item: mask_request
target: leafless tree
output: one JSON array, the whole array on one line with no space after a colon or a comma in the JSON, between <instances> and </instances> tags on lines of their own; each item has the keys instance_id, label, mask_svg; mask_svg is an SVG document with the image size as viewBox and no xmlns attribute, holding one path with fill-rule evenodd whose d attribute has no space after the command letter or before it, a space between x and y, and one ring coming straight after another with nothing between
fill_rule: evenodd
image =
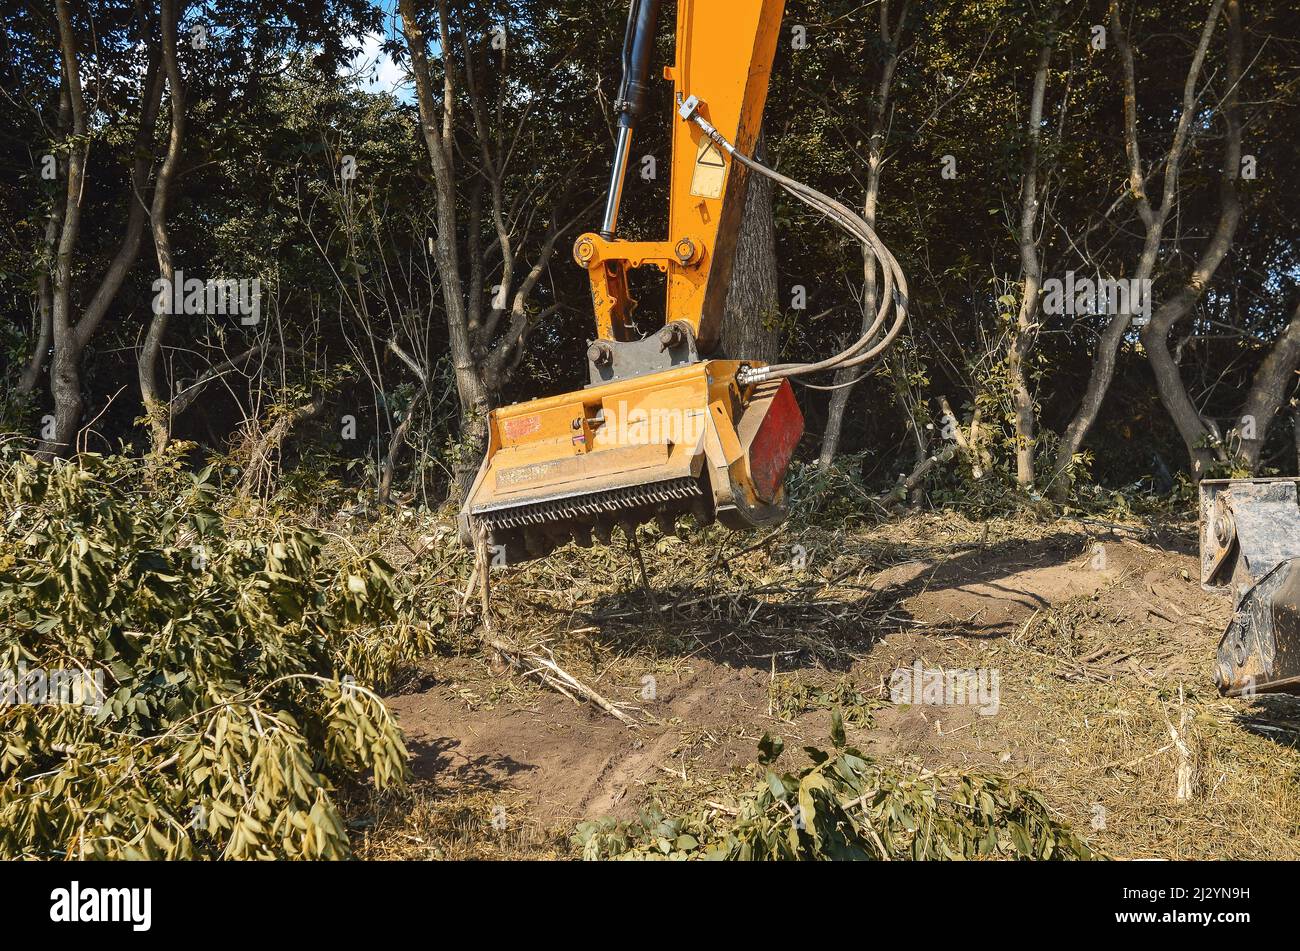
<instances>
[{"instance_id":1,"label":"leafless tree","mask_svg":"<svg viewBox=\"0 0 1300 951\"><path fill-rule=\"evenodd\" d=\"M1110 26L1120 60L1123 82L1124 143L1128 165L1128 197L1135 205L1144 229L1142 248L1130 275L1134 286L1149 287L1157 268L1167 222L1178 204L1180 170L1198 108L1199 97L1197 87L1225 0L1212 0L1184 82L1181 106L1171 143L1162 161L1151 168L1144 168L1139 146L1136 74L1133 49L1118 0L1111 0L1109 11ZM1099 339L1085 392L1061 439L1053 465L1052 494L1059 499L1069 494L1072 468L1084 442L1099 413L1114 376L1118 351L1132 323L1135 302L1129 299L1111 315ZM1159 172L1163 179L1159 206L1153 206L1147 192L1147 185Z\"/></svg>"}]
</instances>

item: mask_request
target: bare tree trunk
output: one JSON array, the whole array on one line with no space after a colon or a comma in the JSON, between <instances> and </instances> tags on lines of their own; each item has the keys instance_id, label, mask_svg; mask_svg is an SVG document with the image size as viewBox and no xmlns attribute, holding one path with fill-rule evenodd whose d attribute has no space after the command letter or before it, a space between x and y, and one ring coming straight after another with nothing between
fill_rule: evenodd
<instances>
[{"instance_id":1,"label":"bare tree trunk","mask_svg":"<svg viewBox=\"0 0 1300 951\"><path fill-rule=\"evenodd\" d=\"M881 0L879 14L879 32L884 51L880 74L870 112L868 152L868 174L863 216L870 227L875 228L884 149L886 118L894 73L897 65L901 38L906 22L910 0L903 0L896 24L891 29L889 13L890 0ZM837 453L846 411L854 388L851 381L862 372L858 367L837 370L832 385L839 387L832 391L819 457L819 466L829 466ZM862 333L869 329L876 315L878 291L876 266L868 251L864 272Z\"/></svg>"},{"instance_id":2,"label":"bare tree trunk","mask_svg":"<svg viewBox=\"0 0 1300 951\"><path fill-rule=\"evenodd\" d=\"M76 341L82 349L87 345L116 296L123 282L137 262L148 210L144 198L153 164L152 143L166 76L160 62L161 55L159 49L153 49L142 89L141 121L135 136L135 157L127 196L128 218L122 241L90 303L84 309L76 327ZM142 30L148 30L147 24L142 23Z\"/></svg>"},{"instance_id":3,"label":"bare tree trunk","mask_svg":"<svg viewBox=\"0 0 1300 951\"><path fill-rule=\"evenodd\" d=\"M17 392L24 396L35 392L48 357L53 337L53 299L49 265L54 254L61 226L66 196L59 196L47 220L37 278L37 337L27 365L17 385Z\"/></svg>"},{"instance_id":4,"label":"bare tree trunk","mask_svg":"<svg viewBox=\"0 0 1300 951\"><path fill-rule=\"evenodd\" d=\"M73 257L79 233L81 203L88 152L86 107L80 79L75 36L66 0L59 0L57 6L63 81L61 108L70 112L74 146L70 151L58 242L49 285L50 339L54 348L50 363L50 390L54 401L55 437L43 443L39 452L44 456L71 452L81 421L80 361L87 345L137 259L146 211L140 197L146 188L152 162L150 148L162 84L157 48L152 50L141 94L141 116L135 139L134 160L126 198L129 211L122 241L87 307L74 325L71 281ZM140 15L142 42L149 43L149 23Z\"/></svg>"},{"instance_id":5,"label":"bare tree trunk","mask_svg":"<svg viewBox=\"0 0 1300 951\"><path fill-rule=\"evenodd\" d=\"M834 376L832 385L838 387L832 391L828 407L827 420L820 449L818 464L823 467L831 465L838 450L844 419L851 395L856 386L852 382L861 372L860 367L838 369ZM878 305L878 278L873 266L868 266L864 276L863 301L864 315L874 316ZM875 188L871 187L873 177L869 172L868 185L868 205L872 210L863 216L873 228L875 223L875 198L878 191L878 175L874 176L876 180ZM870 317L864 316L863 331L870 327Z\"/></svg>"},{"instance_id":6,"label":"bare tree trunk","mask_svg":"<svg viewBox=\"0 0 1300 951\"><path fill-rule=\"evenodd\" d=\"M1109 11L1111 27L1122 68L1124 87L1124 139L1129 168L1129 187L1145 229L1144 245L1131 278L1137 287L1148 288L1156 266L1166 222L1177 201L1179 172L1197 102L1196 88L1224 0L1213 0L1184 83L1182 106L1173 138L1163 163L1163 185L1160 207L1153 208L1144 188L1149 174L1142 167L1139 145L1134 54L1120 14L1118 0L1111 0ZM1060 501L1069 496L1074 463L1086 437L1097 418L1114 376L1119 348L1132 321L1134 301L1130 299L1113 314L1102 333L1085 393L1059 444L1053 466L1052 495Z\"/></svg>"},{"instance_id":7,"label":"bare tree trunk","mask_svg":"<svg viewBox=\"0 0 1300 951\"><path fill-rule=\"evenodd\" d=\"M415 416L416 407L414 401L409 408L407 414L394 432L383 462L377 496L379 504L385 506L391 504L393 484L397 468L405 454L407 437Z\"/></svg>"},{"instance_id":8,"label":"bare tree trunk","mask_svg":"<svg viewBox=\"0 0 1300 951\"><path fill-rule=\"evenodd\" d=\"M454 106L452 51L448 37L446 0L438 0L439 41L445 67L444 92L441 104L435 102L425 37L416 14L414 0L398 0L402 27L411 59L423 135L434 175L437 228L435 239L435 260L441 280L443 300L446 311L453 366L460 402L462 454L454 463L456 488L461 499L468 492L486 442L486 414L491 407L489 394L479 373L472 349L460 271L453 144L450 140Z\"/></svg>"},{"instance_id":9,"label":"bare tree trunk","mask_svg":"<svg viewBox=\"0 0 1300 951\"><path fill-rule=\"evenodd\" d=\"M945 425L945 437L951 432L952 441L966 458L976 479L981 478L985 468L989 463L988 453L981 444L980 423L981 411L978 406L973 409L968 432L963 428L960 420L945 395L938 398Z\"/></svg>"},{"instance_id":10,"label":"bare tree trunk","mask_svg":"<svg viewBox=\"0 0 1300 951\"><path fill-rule=\"evenodd\" d=\"M726 301L722 338L722 352L732 358L760 361L771 364L779 361L781 349L780 329L777 323L779 316L778 283L773 202L773 182L765 176L754 174L748 177L745 207L738 237L731 283ZM754 153L759 160L766 162L765 137L761 132Z\"/></svg>"},{"instance_id":11,"label":"bare tree trunk","mask_svg":"<svg viewBox=\"0 0 1300 951\"><path fill-rule=\"evenodd\" d=\"M51 301L51 328L55 348L51 365L51 389L55 405L54 438L41 444L41 455L61 454L70 450L80 425L83 402L80 391L79 364L80 349L76 345L71 316L72 261L79 232L84 174L88 147L85 141L87 126L86 112L77 58L76 42L67 0L56 0L63 74L71 111L73 143L68 159L65 208L54 262Z\"/></svg>"},{"instance_id":12,"label":"bare tree trunk","mask_svg":"<svg viewBox=\"0 0 1300 951\"><path fill-rule=\"evenodd\" d=\"M1055 40L1055 10L1048 35L1039 53L1026 128L1028 142L1023 173L1018 243L1023 274L1021 299L1016 326L1009 342L1007 360L1015 417L1015 445L1017 484L1025 488L1032 486L1035 479L1035 439L1036 415L1033 397L1029 389L1024 365L1033 347L1038 327L1037 318L1042 277L1036 232L1040 214L1038 184L1041 131L1046 84Z\"/></svg>"},{"instance_id":13,"label":"bare tree trunk","mask_svg":"<svg viewBox=\"0 0 1300 951\"><path fill-rule=\"evenodd\" d=\"M1180 369L1168 346L1168 336L1173 327L1186 318L1200 299L1232 246L1241 215L1241 207L1235 184L1241 160L1241 130L1238 89L1241 80L1242 60L1241 14L1238 0L1227 0L1228 34L1227 91L1222 102L1226 129L1220 188L1220 213L1216 228L1186 283L1157 309L1148 325L1141 331L1141 339L1149 358L1161 398L1184 442L1190 458L1193 478L1199 481L1213 461L1226 461L1225 451L1217 425L1202 416L1189 395L1182 379ZM1281 393L1264 421L1265 430L1281 399Z\"/></svg>"},{"instance_id":14,"label":"bare tree trunk","mask_svg":"<svg viewBox=\"0 0 1300 951\"><path fill-rule=\"evenodd\" d=\"M66 205L66 194L61 194L55 200L46 223L38 264L36 300L38 325L36 342L27 364L16 389L20 395L27 396L36 390L48 359L53 339L53 299L51 272ZM59 103L58 129L60 134L66 134L70 121L71 105L66 82L61 82Z\"/></svg>"},{"instance_id":15,"label":"bare tree trunk","mask_svg":"<svg viewBox=\"0 0 1300 951\"><path fill-rule=\"evenodd\" d=\"M152 450L155 454L162 452L169 442L171 429L170 402L158 387L158 363L173 303L176 298L175 275L167 217L169 190L179 164L185 129L185 95L180 74L176 48L179 14L177 4L183 5L183 0L161 0L161 36L163 59L170 98L170 132L167 152L156 181L150 212L151 226L165 299L164 306L154 314L139 355L138 372L140 390L151 434Z\"/></svg>"},{"instance_id":16,"label":"bare tree trunk","mask_svg":"<svg viewBox=\"0 0 1300 951\"><path fill-rule=\"evenodd\" d=\"M507 167L516 150L502 128L490 128L478 71L489 66L474 50L486 41L469 26L462 24L459 48L452 40L446 0L437 2L436 20L443 73L441 102L435 99L425 31L420 25L414 0L399 0L402 28L410 55L422 132L431 163L435 188L436 226L433 255L447 317L451 353L460 406L460 446L454 466L453 497L463 498L474 478L486 446L486 416L521 364L530 333L559 307L554 304L530 313L528 303L542 280L562 237L596 202L566 219L563 212L578 176L572 174L552 190L559 193L550 207L550 220L527 269L524 256L533 220L545 221L536 201L510 201L506 193ZM458 73L454 55L458 47L465 57L464 86L481 161L470 173L469 219L465 224L467 279L462 277L458 213L457 172L454 159L454 123ZM485 303L483 293L490 258L500 255L499 273L493 273L494 292ZM486 250L482 248L480 210L486 213L495 240ZM498 123L505 103L501 99L496 104ZM523 121L511 134L517 138Z\"/></svg>"}]
</instances>

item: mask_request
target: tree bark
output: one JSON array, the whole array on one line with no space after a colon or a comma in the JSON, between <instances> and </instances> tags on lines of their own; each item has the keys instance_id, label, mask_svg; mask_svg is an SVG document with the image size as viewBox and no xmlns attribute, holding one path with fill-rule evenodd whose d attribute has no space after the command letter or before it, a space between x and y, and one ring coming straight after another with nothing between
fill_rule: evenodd
<instances>
[{"instance_id":1,"label":"tree bark","mask_svg":"<svg viewBox=\"0 0 1300 951\"><path fill-rule=\"evenodd\" d=\"M170 187L179 165L185 130L185 94L180 74L176 48L179 16L178 5L183 7L183 0L161 0L161 38L163 59L170 99L170 129L168 149L156 181L150 211L151 226L161 279L166 289L164 306L152 317L139 357L138 368L139 386L150 431L153 454L161 453L169 443L171 428L170 401L158 387L158 363L170 316L172 303L175 299L175 272L167 220L167 207Z\"/></svg>"},{"instance_id":2,"label":"tree bark","mask_svg":"<svg viewBox=\"0 0 1300 951\"><path fill-rule=\"evenodd\" d=\"M135 139L134 160L127 197L128 217L121 244L79 320L73 322L71 265L79 233L81 204L89 146L85 100L80 81L76 39L66 0L56 3L63 79L61 109L70 112L73 144L69 156L57 250L48 284L50 340L54 347L50 362L50 389L54 404L55 437L42 443L39 452L44 457L71 452L80 425L83 406L80 388L80 364L84 350L138 257L146 210L141 197L146 189L152 162L149 149L163 85L158 50L153 47L141 92L141 116ZM140 22L143 41L148 43L148 25L142 16ZM38 301L43 294L38 282Z\"/></svg>"},{"instance_id":3,"label":"tree bark","mask_svg":"<svg viewBox=\"0 0 1300 951\"><path fill-rule=\"evenodd\" d=\"M1041 131L1046 86L1055 40L1055 13L1047 37L1039 53L1026 127L1027 143L1022 182L1018 244L1023 275L1017 322L1008 345L1007 364L1013 400L1017 484L1023 488L1031 487L1035 480L1035 444L1036 412L1024 365L1032 350L1038 329L1037 319L1042 278L1036 231L1040 215L1038 188Z\"/></svg>"},{"instance_id":4,"label":"tree bark","mask_svg":"<svg viewBox=\"0 0 1300 951\"><path fill-rule=\"evenodd\" d=\"M537 289L563 236L587 209L565 219L566 202L579 177L572 175L554 189L559 193L550 207L550 220L529 267L523 267L533 220L544 220L536 200L507 202L507 166L516 149L500 127L490 129L477 70L488 68L485 58L476 56L470 27L463 28L459 48L452 40L446 0L437 2L436 20L443 73L441 101L436 100L424 29L420 26L414 0L399 0L402 28L411 59L422 133L434 177L436 221L433 255L447 318L451 353L460 406L460 440L453 468L452 498L463 499L475 477L487 442L486 416L522 362L528 337L540 322L558 310L555 303L531 314L527 305ZM467 253L463 256L459 245L458 186L453 137L458 75L454 52L458 47L464 54L464 89L482 162L470 172L469 219L465 222ZM495 240L486 250L482 249L480 212L485 212ZM500 274L488 279L488 260L500 254ZM500 289L485 302L482 287L490 279ZM524 123L522 117L512 133L517 140ZM468 281L461 274L462 258L466 258Z\"/></svg>"},{"instance_id":5,"label":"tree bark","mask_svg":"<svg viewBox=\"0 0 1300 951\"><path fill-rule=\"evenodd\" d=\"M1223 113L1226 127L1220 187L1220 212L1216 228L1185 284L1159 307L1141 334L1141 340L1149 358L1162 402L1169 413L1188 451L1193 478L1199 481L1214 461L1226 461L1225 449L1217 426L1202 416L1189 395L1182 379L1179 366L1168 345L1169 332L1188 315L1202 296L1231 248L1241 215L1241 207L1235 184L1241 162L1241 130L1238 89L1241 80L1242 64L1241 18L1238 0L1227 0L1228 34L1227 91L1223 99ZM1265 430L1281 399L1280 393L1263 422ZM1262 413L1265 407L1262 402L1257 408Z\"/></svg>"},{"instance_id":6,"label":"tree bark","mask_svg":"<svg viewBox=\"0 0 1300 951\"><path fill-rule=\"evenodd\" d=\"M47 361L53 337L53 301L50 268L61 227L66 196L59 196L49 214L41 247L41 257L38 264L37 285L37 335L33 350L17 385L17 392L25 397L36 390Z\"/></svg>"},{"instance_id":7,"label":"tree bark","mask_svg":"<svg viewBox=\"0 0 1300 951\"><path fill-rule=\"evenodd\" d=\"M460 403L461 453L453 462L457 497L463 498L471 485L486 443L486 415L492 404L472 352L459 259L454 161L451 137L454 102L454 94L445 0L440 0L438 14L439 42L445 64L442 104L435 102L424 34L416 15L414 0L398 0L402 27L410 55L423 136L434 176L437 229L435 237L435 260L441 281L444 306L446 310L453 367Z\"/></svg>"},{"instance_id":8,"label":"tree bark","mask_svg":"<svg viewBox=\"0 0 1300 951\"><path fill-rule=\"evenodd\" d=\"M870 227L875 228L885 140L885 119L888 108L893 78L899 55L900 41L906 22L910 0L903 0L896 25L890 26L889 0L881 0L879 14L879 34L885 52L869 117L868 172L863 216ZM832 391L826 424L819 455L819 466L830 466L838 450L846 411L854 388L851 381L862 372L858 367L837 370L832 385L839 387ZM876 264L870 253L866 252L863 295L861 334L869 329L876 315L878 290Z\"/></svg>"},{"instance_id":9,"label":"tree bark","mask_svg":"<svg viewBox=\"0 0 1300 951\"><path fill-rule=\"evenodd\" d=\"M1246 433L1240 433L1240 459L1252 473L1257 469L1269 428L1286 397L1289 387L1300 364L1300 304L1298 304L1287 326L1257 370L1242 411L1242 420L1249 420L1255 438L1247 438Z\"/></svg>"},{"instance_id":10,"label":"tree bark","mask_svg":"<svg viewBox=\"0 0 1300 951\"><path fill-rule=\"evenodd\" d=\"M79 365L80 351L76 344L71 315L72 262L79 233L83 185L88 147L86 111L77 58L76 42L67 0L56 0L63 78L67 91L72 119L72 145L68 157L65 207L53 270L51 298L51 327L54 349L51 365L51 389L55 407L54 439L41 443L41 456L62 454L71 450L80 425L83 403L80 390Z\"/></svg>"},{"instance_id":11,"label":"tree bark","mask_svg":"<svg viewBox=\"0 0 1300 951\"><path fill-rule=\"evenodd\" d=\"M152 54L142 89L144 96L141 107L141 119L135 138L135 160L131 171L130 192L127 196L128 216L121 243L90 303L84 309L76 327L76 340L83 349L95 332L125 280L137 262L148 211L144 198L153 164L151 147L166 76L160 64L160 53L156 48Z\"/></svg>"},{"instance_id":12,"label":"tree bark","mask_svg":"<svg viewBox=\"0 0 1300 951\"><path fill-rule=\"evenodd\" d=\"M779 361L781 351L780 314L773 200L774 182L765 176L751 173L748 178L744 212L738 236L731 282L726 302L722 336L722 352L730 358L759 361L771 364ZM767 162L765 137L761 132L754 152L759 161Z\"/></svg>"}]
</instances>

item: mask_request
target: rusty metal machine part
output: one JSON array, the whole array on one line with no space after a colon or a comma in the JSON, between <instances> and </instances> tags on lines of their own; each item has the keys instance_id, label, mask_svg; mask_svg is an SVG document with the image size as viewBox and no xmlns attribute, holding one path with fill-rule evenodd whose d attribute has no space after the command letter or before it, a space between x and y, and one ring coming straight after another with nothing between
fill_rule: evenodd
<instances>
[{"instance_id":1,"label":"rusty metal machine part","mask_svg":"<svg viewBox=\"0 0 1300 951\"><path fill-rule=\"evenodd\" d=\"M1200 543L1202 587L1231 594L1236 612L1217 650L1215 680L1221 692L1234 696L1273 692L1300 693L1300 506L1295 478L1206 480L1200 484Z\"/></svg>"},{"instance_id":2,"label":"rusty metal machine part","mask_svg":"<svg viewBox=\"0 0 1300 951\"><path fill-rule=\"evenodd\" d=\"M1224 694L1236 696L1278 692L1300 694L1300 559L1293 559L1276 566L1245 594L1220 644L1216 659L1216 683Z\"/></svg>"}]
</instances>

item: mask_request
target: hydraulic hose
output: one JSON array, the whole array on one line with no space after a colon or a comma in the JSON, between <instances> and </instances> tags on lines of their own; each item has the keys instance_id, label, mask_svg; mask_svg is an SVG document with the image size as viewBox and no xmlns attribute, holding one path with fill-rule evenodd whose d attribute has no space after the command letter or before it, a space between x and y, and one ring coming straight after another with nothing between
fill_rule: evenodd
<instances>
[{"instance_id":1,"label":"hydraulic hose","mask_svg":"<svg viewBox=\"0 0 1300 951\"><path fill-rule=\"evenodd\" d=\"M771 179L803 203L825 215L860 242L870 256L871 266L879 268L883 281L879 307L871 323L860 337L844 350L826 359L811 363L787 363L743 371L742 382L752 383L770 379L796 378L812 374L861 366L873 360L894 342L906 321L908 304L908 288L906 278L896 259L861 216L840 202L776 171L742 153L699 113L699 100L692 97L682 104L679 111L682 118L695 122L704 133L735 160L750 169ZM859 378L831 386L813 386L818 389L835 389L858 382ZM894 319L877 342L876 338L889 320L891 308Z\"/></svg>"}]
</instances>

